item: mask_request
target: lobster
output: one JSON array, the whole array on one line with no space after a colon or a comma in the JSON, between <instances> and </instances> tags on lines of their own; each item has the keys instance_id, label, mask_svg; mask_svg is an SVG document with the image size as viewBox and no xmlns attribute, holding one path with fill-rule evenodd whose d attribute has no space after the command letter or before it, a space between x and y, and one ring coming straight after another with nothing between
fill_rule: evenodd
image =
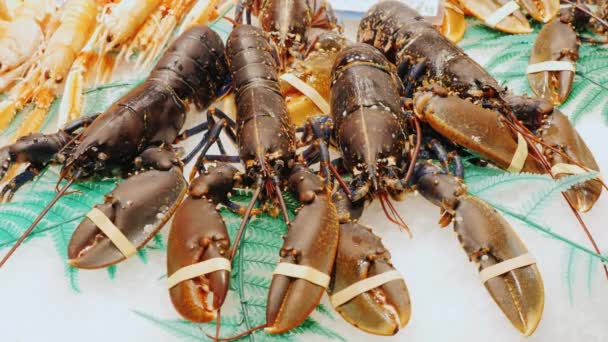
<instances>
[{"instance_id":1,"label":"lobster","mask_svg":"<svg viewBox=\"0 0 608 342\"><path fill-rule=\"evenodd\" d=\"M199 109L206 108L227 91L229 79L223 44L217 33L204 26L195 26L182 34L168 49L145 81L116 102L80 131L71 129L43 138L30 136L7 148L2 165L29 162L33 167L58 162L62 165L59 182L66 179L66 183L8 253L0 262L1 267L58 199L64 194L74 182L94 177L122 176L129 177L105 197L105 203L97 205L74 231L68 247L69 263L75 267L91 269L115 264L125 259L152 238L171 216L186 193L187 184L181 172L182 164L171 148L171 144L193 132L208 128L207 122L180 134L190 101ZM118 246L115 239L111 241L106 234L108 225L123 234L122 247ZM103 225L107 228L102 232L99 225Z\"/></svg>"},{"instance_id":2,"label":"lobster","mask_svg":"<svg viewBox=\"0 0 608 342\"><path fill-rule=\"evenodd\" d=\"M582 38L576 33L576 29L580 29L593 22L595 30L600 33L605 34L608 29L608 22L604 19L608 17L608 3L603 3L594 14L584 3L566 1L567 5L559 11L559 15L540 30L532 48L529 62L528 79L530 87L536 96L546 99L556 105L562 104L568 97L572 89L575 72L575 64L579 57L578 52ZM555 66L541 68L548 63ZM533 69L537 66L542 66L535 70Z\"/></svg>"},{"instance_id":3,"label":"lobster","mask_svg":"<svg viewBox=\"0 0 608 342\"><path fill-rule=\"evenodd\" d=\"M236 23L242 23L243 12L246 12L247 24L251 24L251 14L259 18L262 29L270 35L270 37L277 47L281 69L285 68L290 57L298 57L302 55L307 44L309 33L312 27L332 29L338 26L336 17L330 4L323 0L318 7L316 1L306 0L280 0L258 1L249 0L244 3L239 0L236 8L235 19Z\"/></svg>"},{"instance_id":4,"label":"lobster","mask_svg":"<svg viewBox=\"0 0 608 342\"><path fill-rule=\"evenodd\" d=\"M340 52L334 65L331 98L335 140L342 154L344 166L352 175L350 200L354 203L379 197L387 216L399 217L388 199L387 195L399 200L410 190L415 189L432 203L441 208L442 214L440 223L443 227L454 221L454 229L469 259L477 264L480 271L527 253L526 248L506 221L486 203L468 194L463 181L463 171L461 159L454 155L450 158L443 145L428 132L421 130L413 114L404 110L402 95L408 88L402 86L395 68L380 51L367 44L357 44L345 48ZM485 286L510 321L525 335L530 335L536 328L542 312L544 300L542 280L538 270L533 262L512 269L485 280ZM373 326L366 319L373 319L354 302L350 307L339 311L348 321L360 326L362 321L366 330L371 331ZM384 316L383 331L373 331L382 334L394 334L397 328L407 322L409 306L402 302L397 311L402 319L398 321L389 315ZM440 167L428 161L426 157L418 159L420 149L427 149L431 146L429 153L433 154L442 162ZM408 127L413 121L417 134L415 147L410 148ZM353 278L343 276L341 286L351 285ZM370 257L387 260L384 251L379 251L377 256ZM454 174L448 166L450 159L454 162ZM351 227L353 232L346 234L345 238L357 234L356 229ZM370 245L376 244L369 234L366 239ZM429 141L422 146L422 132ZM380 264L375 272L381 272L386 269ZM402 296L408 294L403 286L400 291Z\"/></svg>"},{"instance_id":5,"label":"lobster","mask_svg":"<svg viewBox=\"0 0 608 342\"><path fill-rule=\"evenodd\" d=\"M403 3L395 1L386 1L371 7L360 23L357 40L373 45L382 51L390 61L398 65L398 73L406 84L406 96L411 97L418 91L413 101L419 117L441 135L458 144L472 150L503 168L511 166L515 152L520 140L525 140L530 152L518 167L512 167L511 171L522 171L538 173L549 173L558 178L565 174L556 169L566 163L587 170L599 170L594 157L565 115L544 100L514 95L501 88L497 81L459 48L443 37L415 11ZM565 192L565 196L572 207L582 212L589 211L598 198L602 189L602 183L597 179L592 179ZM448 92L448 96L426 92L421 85L429 83L436 84ZM486 117L490 126L484 124L470 125L481 117ZM429 94L434 100L428 102ZM492 126L492 133L487 131Z\"/></svg>"},{"instance_id":6,"label":"lobster","mask_svg":"<svg viewBox=\"0 0 608 342\"><path fill-rule=\"evenodd\" d=\"M220 318L219 312L227 291L229 264L233 259L250 218L255 215L253 208L265 189L265 196L278 203L289 228L281 253L281 264L291 269L304 267L314 269L328 279L334 261L338 237L338 218L329 191L318 178L295 160L295 133L290 123L284 99L280 93L277 71L278 65L273 49L261 29L248 25L239 25L231 33L227 41L226 54L233 82L237 111L237 121L214 125L219 128L209 132L208 141L216 140L223 128L236 141L240 155L236 158L224 155L207 155L207 143L197 159L192 176L209 162L244 162L245 174L241 176L230 166L222 164L204 172L191 186L190 196L180 208L172 228L169 243L168 272L172 277L185 267L192 267L199 263L208 263L213 259L222 258L223 267L186 279L179 278L178 284L172 284L170 292L176 310L185 317L194 321L206 322L216 317L218 321L216 335L219 336ZM245 334L264 327L270 333L282 333L302 323L318 303L328 284L319 284L290 273L276 270L270 287L267 311L267 323L244 333ZM229 251L230 242L226 229L216 209L216 205L221 203L244 216ZM293 222L290 221L282 195L283 180L289 176L289 185L304 204ZM228 200L227 193L240 183L254 186L255 190L246 210ZM214 302L210 307L206 302L207 294L214 292ZM192 218L205 216L205 225L201 226Z\"/></svg>"}]
</instances>

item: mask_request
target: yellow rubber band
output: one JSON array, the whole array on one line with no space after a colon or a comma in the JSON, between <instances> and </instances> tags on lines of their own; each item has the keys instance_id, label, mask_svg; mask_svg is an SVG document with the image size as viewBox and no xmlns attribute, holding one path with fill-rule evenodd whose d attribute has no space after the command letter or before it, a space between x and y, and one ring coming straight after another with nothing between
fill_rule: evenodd
<instances>
[{"instance_id":1,"label":"yellow rubber band","mask_svg":"<svg viewBox=\"0 0 608 342\"><path fill-rule=\"evenodd\" d=\"M574 63L566 61L548 61L532 64L527 67L527 74L531 74L536 73L547 71L568 71L575 72L575 67Z\"/></svg>"},{"instance_id":2,"label":"yellow rubber band","mask_svg":"<svg viewBox=\"0 0 608 342\"><path fill-rule=\"evenodd\" d=\"M169 276L167 280L169 289L184 281L213 272L220 270L225 270L229 272L231 271L231 262L226 258L220 257L216 257L211 259L187 266L179 269Z\"/></svg>"},{"instance_id":3,"label":"yellow rubber band","mask_svg":"<svg viewBox=\"0 0 608 342\"><path fill-rule=\"evenodd\" d=\"M501 7L485 19L485 24L491 27L495 27L504 19L519 9L519 5L514 1L510 1Z\"/></svg>"},{"instance_id":4,"label":"yellow rubber band","mask_svg":"<svg viewBox=\"0 0 608 342\"><path fill-rule=\"evenodd\" d=\"M329 284L330 280L330 276L311 267L307 266L288 263L279 263L272 275L283 275L295 278L303 279L308 281L316 285L326 288Z\"/></svg>"},{"instance_id":5,"label":"yellow rubber band","mask_svg":"<svg viewBox=\"0 0 608 342\"><path fill-rule=\"evenodd\" d=\"M518 143L517 147L507 171L513 173L518 173L522 170L528 155L528 146L526 141L523 136L518 131Z\"/></svg>"},{"instance_id":6,"label":"yellow rubber band","mask_svg":"<svg viewBox=\"0 0 608 342\"><path fill-rule=\"evenodd\" d=\"M337 307L349 301L359 295L394 280L403 279L399 271L393 270L368 278L362 280L355 283L336 293L329 298L334 307Z\"/></svg>"},{"instance_id":7,"label":"yellow rubber band","mask_svg":"<svg viewBox=\"0 0 608 342\"><path fill-rule=\"evenodd\" d=\"M306 83L297 77L293 74L289 73L286 73L280 76L280 78L288 83L310 99L325 115L330 115L330 107L326 100L318 93L316 89L310 86Z\"/></svg>"},{"instance_id":8,"label":"yellow rubber band","mask_svg":"<svg viewBox=\"0 0 608 342\"><path fill-rule=\"evenodd\" d=\"M112 242L126 258L130 257L136 253L137 249L103 212L97 208L93 208L91 211L86 214L86 217L94 223Z\"/></svg>"},{"instance_id":9,"label":"yellow rubber band","mask_svg":"<svg viewBox=\"0 0 608 342\"><path fill-rule=\"evenodd\" d=\"M516 269L537 263L533 257L530 253L526 253L517 257L503 261L499 263L486 268L479 272L480 278L482 283L484 283L490 279L494 278Z\"/></svg>"}]
</instances>

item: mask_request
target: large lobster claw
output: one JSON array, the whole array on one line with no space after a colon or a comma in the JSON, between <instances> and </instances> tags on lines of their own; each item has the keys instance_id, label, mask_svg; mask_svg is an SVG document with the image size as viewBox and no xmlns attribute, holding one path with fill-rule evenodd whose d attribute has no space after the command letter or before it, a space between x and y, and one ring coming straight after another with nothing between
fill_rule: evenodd
<instances>
[{"instance_id":1,"label":"large lobster claw","mask_svg":"<svg viewBox=\"0 0 608 342\"><path fill-rule=\"evenodd\" d=\"M362 293L345 303L335 308L346 321L364 331L379 335L394 335L409 322L411 310L409 294L404 279L395 279L366 292ZM340 225L340 239L330 294L335 294L351 285L368 278L387 272L395 270L390 260L390 255L377 236L372 233L371 229L356 223L346 223Z\"/></svg>"},{"instance_id":2,"label":"large lobster claw","mask_svg":"<svg viewBox=\"0 0 608 342\"><path fill-rule=\"evenodd\" d=\"M485 22L503 6L511 0L458 0L462 8L468 13L470 13L482 21ZM515 11L497 23L494 27L498 30L508 33L513 33L520 34L532 32L532 29L525 15L519 10L515 10Z\"/></svg>"},{"instance_id":3,"label":"large lobster claw","mask_svg":"<svg viewBox=\"0 0 608 342\"><path fill-rule=\"evenodd\" d=\"M558 18L543 26L536 39L532 49L529 64L531 66L553 61L558 62L565 62L574 64L578 58L578 42L577 35L570 22L565 22ZM574 77L575 74L573 70L563 70L559 71L541 71L528 73L528 80L531 88L536 96L547 99L555 104L561 104L566 100L571 91Z\"/></svg>"},{"instance_id":4,"label":"large lobster claw","mask_svg":"<svg viewBox=\"0 0 608 342\"><path fill-rule=\"evenodd\" d=\"M443 173L438 167L428 162L421 162L416 167L415 176L418 190L425 198L441 208L446 214L451 216L455 231L461 244L469 259L478 265L480 272L489 267L526 255L528 251L523 243L509 224L497 211L481 200L467 194L466 188L460 179ZM540 321L544 305L544 291L542 279L537 267L534 263L515 267L485 281L484 285L494 300L514 326L523 334L527 336L532 334Z\"/></svg>"},{"instance_id":5,"label":"large lobster claw","mask_svg":"<svg viewBox=\"0 0 608 342\"><path fill-rule=\"evenodd\" d=\"M154 164L157 169L153 169L136 174L116 186L114 190L106 195L105 203L94 206L99 210L119 229L135 248L140 249L158 232L172 215L181 201L186 192L187 186L180 167L174 165L178 163L173 152L152 148L143 152L142 157L155 157ZM87 217L81 223L74 232L68 246L68 263L72 266L85 269L93 269L105 267L118 263L126 258L107 236Z\"/></svg>"},{"instance_id":6,"label":"large lobster claw","mask_svg":"<svg viewBox=\"0 0 608 342\"><path fill-rule=\"evenodd\" d=\"M324 187L321 179L301 165L295 165L289 180L290 187L298 194L300 200L303 204L289 229L280 252L280 263L284 263L307 266L327 275L331 274L338 243L339 226L337 210L331 201L331 195ZM267 305L267 332L274 334L285 332L299 325L305 320L318 304L326 289L305 279L295 278L280 274L274 274L269 291Z\"/></svg>"},{"instance_id":7,"label":"large lobster claw","mask_svg":"<svg viewBox=\"0 0 608 342\"><path fill-rule=\"evenodd\" d=\"M226 226L220 214L216 208L217 204L223 201L240 178L236 169L228 164L220 164L194 180L189 189L189 196L179 207L174 218L168 240L167 257L167 273L170 277L179 269L215 258L229 258L230 240ZM171 300L176 310L187 320L195 322L207 322L215 319L215 313L222 305L227 295L229 288L230 274L229 270L218 270L180 282L170 289ZM208 300L209 293L213 293L213 302L209 305Z\"/></svg>"},{"instance_id":8,"label":"large lobster claw","mask_svg":"<svg viewBox=\"0 0 608 342\"><path fill-rule=\"evenodd\" d=\"M547 23L557 16L560 8L560 0L518 0L517 2L523 7L530 16L536 20L543 23Z\"/></svg>"},{"instance_id":9,"label":"large lobster claw","mask_svg":"<svg viewBox=\"0 0 608 342\"><path fill-rule=\"evenodd\" d=\"M517 139L513 132L507 125L503 116L494 110L486 109L471 102L454 95L449 95L442 90L435 89L432 91L416 93L414 97L414 106L416 115L423 121L429 124L437 132L458 144L474 151L501 168L507 169L510 165L518 145ZM523 171L537 173L546 173L541 164L529 155L523 166Z\"/></svg>"}]
</instances>

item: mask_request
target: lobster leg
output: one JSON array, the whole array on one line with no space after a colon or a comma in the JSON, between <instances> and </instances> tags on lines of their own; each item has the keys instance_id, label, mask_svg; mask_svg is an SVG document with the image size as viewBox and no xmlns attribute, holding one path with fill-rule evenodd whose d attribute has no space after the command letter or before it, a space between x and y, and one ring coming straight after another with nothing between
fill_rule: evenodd
<instances>
[{"instance_id":1,"label":"lobster leg","mask_svg":"<svg viewBox=\"0 0 608 342\"><path fill-rule=\"evenodd\" d=\"M183 177L179 161L173 151L166 150L158 147L150 147L142 153L135 163L140 165L143 171L137 173L118 185L112 192L106 194L105 203L94 206L99 210L117 227L137 250L142 247L161 229L177 208L187 190L187 183ZM106 235L87 216L75 230L68 246L68 263L75 267L86 269L95 269L115 264L127 258Z\"/></svg>"},{"instance_id":2,"label":"lobster leg","mask_svg":"<svg viewBox=\"0 0 608 342\"><path fill-rule=\"evenodd\" d=\"M228 195L231 190L240 183L241 177L236 168L226 164L219 164L198 177L193 181L189 189L189 196L180 206L176 212L168 239L167 262L167 273L170 277L179 269L215 258L229 258L230 241L225 223L216 207L219 202L229 205ZM215 318L215 311L221 307L226 297L229 288L230 274L228 270L218 270L183 281L172 287L169 291L175 309L185 318L194 322L208 322ZM208 304L208 297L209 293L213 294L213 302Z\"/></svg>"},{"instance_id":3,"label":"lobster leg","mask_svg":"<svg viewBox=\"0 0 608 342\"><path fill-rule=\"evenodd\" d=\"M0 193L0 199L4 202L10 202L17 190L27 183L35 178L39 173L42 167L30 164L27 169L22 172L9 181L2 189Z\"/></svg>"},{"instance_id":4,"label":"lobster leg","mask_svg":"<svg viewBox=\"0 0 608 342\"><path fill-rule=\"evenodd\" d=\"M527 254L527 249L516 233L505 219L486 203L468 194L462 180L446 174L430 162L421 162L416 165L415 176L416 188L425 198L442 209L444 216L451 220L440 220L444 226L453 221L455 231L462 246L471 261L477 264L480 271L497 264ZM484 285L501 310L518 330L527 336L532 334L540 321L544 304L544 290L541 276L536 265L532 264L527 266L519 267L487 280Z\"/></svg>"},{"instance_id":5,"label":"lobster leg","mask_svg":"<svg viewBox=\"0 0 608 342\"><path fill-rule=\"evenodd\" d=\"M338 242L338 215L336 209L331 200L331 195L319 177L308 170L305 166L298 164L293 168L289 181L290 188L296 193L303 204L289 229L280 252L280 263L284 263L308 266L327 275L331 274ZM273 334L285 332L299 325L305 320L318 304L325 288L308 280L286 276L281 274L275 274L270 286L267 305L267 324L266 331Z\"/></svg>"}]
</instances>

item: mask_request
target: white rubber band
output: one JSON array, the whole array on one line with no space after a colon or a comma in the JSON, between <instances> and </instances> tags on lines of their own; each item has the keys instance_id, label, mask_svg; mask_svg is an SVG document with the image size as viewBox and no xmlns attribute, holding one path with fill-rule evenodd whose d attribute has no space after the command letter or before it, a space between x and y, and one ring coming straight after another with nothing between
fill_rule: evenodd
<instances>
[{"instance_id":1,"label":"white rubber band","mask_svg":"<svg viewBox=\"0 0 608 342\"><path fill-rule=\"evenodd\" d=\"M485 19L485 24L493 28L497 26L501 21L519 9L519 5L514 1L510 1L501 7Z\"/></svg>"},{"instance_id":2,"label":"white rubber band","mask_svg":"<svg viewBox=\"0 0 608 342\"><path fill-rule=\"evenodd\" d=\"M531 74L536 73L547 71L568 71L575 72L575 67L574 63L566 61L545 61L547 62L542 62L534 64L529 65L526 70L527 74Z\"/></svg>"},{"instance_id":3,"label":"white rubber band","mask_svg":"<svg viewBox=\"0 0 608 342\"><path fill-rule=\"evenodd\" d=\"M272 275L283 275L295 278L303 279L308 281L316 285L326 288L328 287L330 280L330 276L311 267L307 266L288 263L279 263Z\"/></svg>"},{"instance_id":4,"label":"white rubber band","mask_svg":"<svg viewBox=\"0 0 608 342\"><path fill-rule=\"evenodd\" d=\"M349 301L355 297L370 290L378 287L394 280L403 279L399 271L393 270L359 281L345 288L331 296L330 300L333 306L337 307Z\"/></svg>"},{"instance_id":5,"label":"white rubber band","mask_svg":"<svg viewBox=\"0 0 608 342\"><path fill-rule=\"evenodd\" d=\"M518 143L517 147L507 171L513 173L518 173L522 170L528 155L528 146L526 141L518 131Z\"/></svg>"},{"instance_id":6,"label":"white rubber band","mask_svg":"<svg viewBox=\"0 0 608 342\"><path fill-rule=\"evenodd\" d=\"M170 289L176 285L184 281L213 272L220 270L225 270L229 272L231 271L231 262L226 258L220 257L216 257L211 259L187 266L181 268L176 271L167 279L168 283L168 288Z\"/></svg>"},{"instance_id":7,"label":"white rubber band","mask_svg":"<svg viewBox=\"0 0 608 342\"><path fill-rule=\"evenodd\" d=\"M316 89L310 86L306 83L293 74L289 73L285 73L280 76L280 78L288 83L310 99L325 115L330 115L330 107L326 100L318 93Z\"/></svg>"},{"instance_id":8,"label":"white rubber band","mask_svg":"<svg viewBox=\"0 0 608 342\"><path fill-rule=\"evenodd\" d=\"M444 2L444 4L443 4L445 8L450 9L460 14L464 14L463 10L458 7L455 5L449 2Z\"/></svg>"},{"instance_id":9,"label":"white rubber band","mask_svg":"<svg viewBox=\"0 0 608 342\"><path fill-rule=\"evenodd\" d=\"M572 174L570 175L578 174L582 174L594 172L598 172L594 170L586 170L583 168L579 166L574 164L558 163L558 164L553 165L551 169L551 174L555 176L555 175L564 174Z\"/></svg>"},{"instance_id":10,"label":"white rubber band","mask_svg":"<svg viewBox=\"0 0 608 342\"><path fill-rule=\"evenodd\" d=\"M126 258L127 258L133 255L137 252L136 248L127 238L114 224L102 211L96 208L94 208L86 214L86 217L94 223L112 242Z\"/></svg>"},{"instance_id":11,"label":"white rubber band","mask_svg":"<svg viewBox=\"0 0 608 342\"><path fill-rule=\"evenodd\" d=\"M503 261L497 264L488 267L479 272L480 277L483 284L490 279L494 278L516 269L537 263L534 258L530 253L526 253L517 257Z\"/></svg>"}]
</instances>

